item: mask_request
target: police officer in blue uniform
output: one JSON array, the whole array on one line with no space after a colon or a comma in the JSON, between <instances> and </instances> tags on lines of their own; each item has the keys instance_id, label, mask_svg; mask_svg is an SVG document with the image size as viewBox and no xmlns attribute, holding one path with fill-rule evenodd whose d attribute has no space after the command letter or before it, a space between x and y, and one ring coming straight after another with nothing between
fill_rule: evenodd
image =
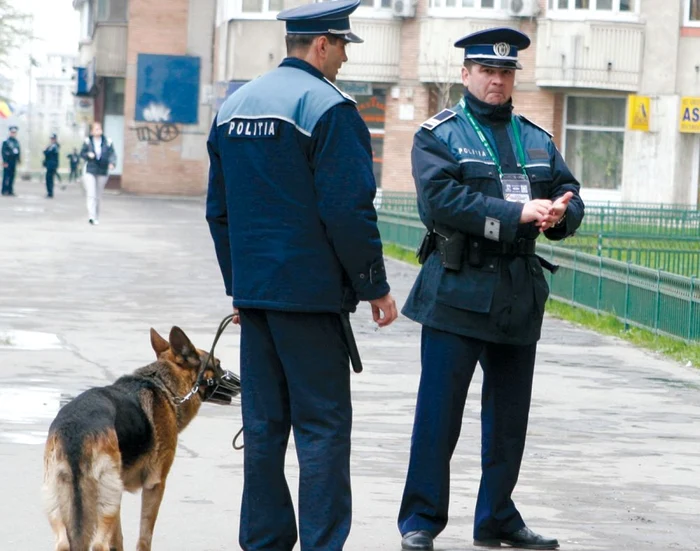
<instances>
[{"instance_id":1,"label":"police officer in blue uniform","mask_svg":"<svg viewBox=\"0 0 700 551\"><path fill-rule=\"evenodd\" d=\"M54 179L57 174L59 163L60 146L57 141L57 136L55 133L50 135L50 143L43 152L44 156L43 166L46 168L46 182L47 198L53 198L54 184Z\"/></svg>"},{"instance_id":2,"label":"police officer in blue uniform","mask_svg":"<svg viewBox=\"0 0 700 551\"><path fill-rule=\"evenodd\" d=\"M373 200L376 193L369 134L353 100L332 84L346 56L345 44L362 41L350 29L349 17L361 0L339 0L305 5L281 12L277 18L286 22L287 58L274 70L241 87L226 100L217 114L208 141L210 172L206 213L227 294L233 297L234 321L241 326L241 374L244 435L244 481L239 540L244 551L291 551L299 538L302 551L341 551L351 526L350 445L352 414L350 394L349 357L353 344L346 317L361 300L370 302L374 320L381 326L389 325L398 315L387 281ZM283 466L290 433L293 429L300 469L299 532Z\"/></svg>"},{"instance_id":3,"label":"police officer in blue uniform","mask_svg":"<svg viewBox=\"0 0 700 551\"><path fill-rule=\"evenodd\" d=\"M15 196L13 187L17 166L21 161L21 150L19 142L17 139L17 126L9 126L9 136L2 144L3 172L2 195Z\"/></svg>"},{"instance_id":4,"label":"police officer in blue uniform","mask_svg":"<svg viewBox=\"0 0 700 551\"><path fill-rule=\"evenodd\" d=\"M585 208L579 196L579 186L546 132L521 116L513 115L511 98L518 53L530 45L529 37L514 29L499 28L473 33L454 44L466 52L462 75L466 93L458 105L434 115L416 132L412 153L413 174L417 190L420 216L429 231L420 250L422 268L402 312L422 325L422 372L418 394L408 471L398 522L404 550L432 550L434 539L447 525L450 484L450 461L459 437L467 393L477 362L483 367L481 459L482 473L474 520L474 545L495 548L505 544L522 549L556 549L558 540L536 534L527 527L511 498L519 473L526 437L536 350L549 289L541 267L556 268L535 255L535 241L541 232L554 241L572 235L581 222Z\"/></svg>"}]
</instances>

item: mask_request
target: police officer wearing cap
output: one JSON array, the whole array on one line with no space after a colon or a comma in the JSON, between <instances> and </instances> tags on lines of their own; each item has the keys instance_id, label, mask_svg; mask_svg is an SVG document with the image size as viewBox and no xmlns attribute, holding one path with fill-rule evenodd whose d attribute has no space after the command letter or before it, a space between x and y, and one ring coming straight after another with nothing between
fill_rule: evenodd
<instances>
[{"instance_id":1,"label":"police officer wearing cap","mask_svg":"<svg viewBox=\"0 0 700 551\"><path fill-rule=\"evenodd\" d=\"M53 198L54 186L54 179L57 174L59 163L60 146L57 141L57 136L55 133L50 135L50 143L43 152L44 156L43 166L46 168L46 182L47 198Z\"/></svg>"},{"instance_id":2,"label":"police officer wearing cap","mask_svg":"<svg viewBox=\"0 0 700 551\"><path fill-rule=\"evenodd\" d=\"M9 136L2 144L2 148L3 168L2 195L15 196L13 187L16 171L16 166L21 163L21 150L19 142L17 139L17 126L9 126Z\"/></svg>"},{"instance_id":3,"label":"police officer wearing cap","mask_svg":"<svg viewBox=\"0 0 700 551\"><path fill-rule=\"evenodd\" d=\"M305 5L278 13L278 19L285 21L288 57L274 70L244 85L226 100L217 114L208 141L210 168L206 213L227 294L233 297L234 321L241 326L241 375L244 436L244 479L239 542L244 551L291 551L299 538L302 551L342 551L351 526L350 443L352 417L349 364L352 336L348 331L347 314L361 301L370 301L374 321L385 327L398 316L387 280L373 200L376 192L369 133L353 100L332 84L346 57L345 44L362 40L351 31L349 17L361 0L339 0ZM289 432L293 429L299 467L299 533L284 468Z\"/></svg>"},{"instance_id":4,"label":"police officer wearing cap","mask_svg":"<svg viewBox=\"0 0 700 551\"><path fill-rule=\"evenodd\" d=\"M511 99L518 53L529 46L530 38L515 29L499 28L473 33L454 44L466 52L461 78L466 90L460 103L433 116L415 133L412 162L421 219L429 230L420 251L422 268L402 312L422 325L422 371L417 400L409 465L398 521L404 550L430 550L447 523L450 486L450 462L459 437L467 394L477 361L484 371L481 398L481 476L474 521L474 545L488 547L510 546L525 549L556 549L558 540L536 534L526 526L511 497L518 478L526 437L536 349L549 290L542 268L557 268L535 255L535 241L541 232L550 240L560 240L573 234L583 219L584 206L579 196L579 186L546 132L523 117L514 115Z\"/></svg>"}]
</instances>

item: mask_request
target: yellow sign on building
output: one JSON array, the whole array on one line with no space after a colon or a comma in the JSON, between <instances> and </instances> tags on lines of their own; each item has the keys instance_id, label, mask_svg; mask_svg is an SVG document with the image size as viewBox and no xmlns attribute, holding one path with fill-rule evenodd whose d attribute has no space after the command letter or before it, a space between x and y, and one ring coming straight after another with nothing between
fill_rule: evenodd
<instances>
[{"instance_id":1,"label":"yellow sign on building","mask_svg":"<svg viewBox=\"0 0 700 551\"><path fill-rule=\"evenodd\" d=\"M685 133L700 133L700 97L682 97L680 107L680 132Z\"/></svg>"},{"instance_id":2,"label":"yellow sign on building","mask_svg":"<svg viewBox=\"0 0 700 551\"><path fill-rule=\"evenodd\" d=\"M650 121L650 97L648 96L629 95L628 124L627 126L629 130L634 130L649 131Z\"/></svg>"}]
</instances>

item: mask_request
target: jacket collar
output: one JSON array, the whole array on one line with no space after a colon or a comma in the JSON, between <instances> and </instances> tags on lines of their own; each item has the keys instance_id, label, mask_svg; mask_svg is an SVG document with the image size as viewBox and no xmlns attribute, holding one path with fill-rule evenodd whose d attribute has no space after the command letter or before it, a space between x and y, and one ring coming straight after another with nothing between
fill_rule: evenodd
<instances>
[{"instance_id":1,"label":"jacket collar","mask_svg":"<svg viewBox=\"0 0 700 551\"><path fill-rule=\"evenodd\" d=\"M507 122L511 119L513 108L512 101L510 98L505 104L494 105L484 102L478 99L465 88L464 98L469 109L481 123L490 124L501 122Z\"/></svg>"},{"instance_id":2,"label":"jacket collar","mask_svg":"<svg viewBox=\"0 0 700 551\"><path fill-rule=\"evenodd\" d=\"M291 57L287 57L280 63L279 67L291 67L299 69L305 71L314 76L322 80L326 79L325 78L322 72L318 69L306 61L299 58Z\"/></svg>"}]
</instances>

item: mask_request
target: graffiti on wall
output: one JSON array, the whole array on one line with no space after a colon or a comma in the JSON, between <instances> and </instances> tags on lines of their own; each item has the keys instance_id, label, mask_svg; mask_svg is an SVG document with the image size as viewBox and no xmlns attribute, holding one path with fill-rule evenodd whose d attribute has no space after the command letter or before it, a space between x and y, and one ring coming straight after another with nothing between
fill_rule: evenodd
<instances>
[{"instance_id":1,"label":"graffiti on wall","mask_svg":"<svg viewBox=\"0 0 700 551\"><path fill-rule=\"evenodd\" d=\"M175 124L169 123L163 123L161 124L156 124L137 126L131 128L136 134L138 141L142 142L146 142L151 145L157 145L175 140L181 133L180 129Z\"/></svg>"}]
</instances>

